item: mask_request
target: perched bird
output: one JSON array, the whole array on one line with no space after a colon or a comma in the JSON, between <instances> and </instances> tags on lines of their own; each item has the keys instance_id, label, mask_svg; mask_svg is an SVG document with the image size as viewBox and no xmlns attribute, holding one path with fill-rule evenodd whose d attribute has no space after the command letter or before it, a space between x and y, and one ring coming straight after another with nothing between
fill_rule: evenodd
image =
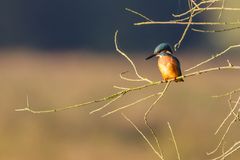
<instances>
[{"instance_id":1,"label":"perched bird","mask_svg":"<svg viewBox=\"0 0 240 160\"><path fill-rule=\"evenodd\" d=\"M185 81L181 78L176 79L177 77L182 76L180 64L179 60L171 53L173 53L171 48L169 44L165 43L160 43L155 49L153 54L146 58L146 60L147 60L153 57L158 57L158 67L162 76L163 80L175 79L175 83L176 82Z\"/></svg>"}]
</instances>

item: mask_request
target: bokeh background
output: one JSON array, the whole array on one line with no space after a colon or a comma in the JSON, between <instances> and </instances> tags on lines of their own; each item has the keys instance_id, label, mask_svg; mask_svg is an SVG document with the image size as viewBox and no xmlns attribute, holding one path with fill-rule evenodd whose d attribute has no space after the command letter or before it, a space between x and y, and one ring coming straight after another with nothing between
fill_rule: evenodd
<instances>
[{"instance_id":1,"label":"bokeh background","mask_svg":"<svg viewBox=\"0 0 240 160\"><path fill-rule=\"evenodd\" d=\"M50 114L35 115L25 112L15 112L14 109L26 106L26 98L28 94L30 106L37 110L70 105L104 97L117 91L112 85L127 86L142 85L123 81L118 76L122 71L131 70L128 62L114 50L113 36L116 29L119 30L119 45L134 61L142 74L156 81L161 78L154 60L145 62L144 58L151 53L157 44L164 41L174 44L178 41L185 26L158 25L137 27L132 24L143 19L124 10L130 8L138 11L155 20L167 20L172 19L171 13L179 13L187 9L187 1L159 1L155 0L139 1L83 0L61 0L55 1L39 0L0 0L0 124L0 159L11 160L40 160L44 159L59 160L76 160L83 159L87 160L106 159L157 159L154 154L134 128L117 113L105 118L99 117L106 112L157 91L164 86L159 86L130 94L101 112L90 116L88 112L105 104L101 103L76 109ZM151 114L150 119L152 126L156 129L160 143L166 159L177 159L167 123L171 123L179 148L182 158L199 160L211 158L204 153L213 149L219 141L222 135L214 136L213 134L228 112L227 99L212 99L212 95L221 94L239 87L239 71L221 71L186 79L184 83L172 84L164 97L156 106ZM184 70L233 44L239 43L239 30L223 33L209 34L189 32L181 47L176 54L182 63L182 69ZM150 99L124 111L146 135L150 135L143 122L143 114L154 99ZM226 64L226 58L234 64L239 65L239 50L233 49L230 53L200 68L202 69ZM239 137L239 123L235 123L227 139L226 147L231 146ZM230 21L239 19L239 12L230 13L224 10L221 21ZM205 21L215 19L219 13L211 13L207 15L198 16L197 20ZM226 1L226 6L235 7L240 5L238 0ZM238 152L229 157L234 160L238 160L240 155Z\"/></svg>"}]
</instances>

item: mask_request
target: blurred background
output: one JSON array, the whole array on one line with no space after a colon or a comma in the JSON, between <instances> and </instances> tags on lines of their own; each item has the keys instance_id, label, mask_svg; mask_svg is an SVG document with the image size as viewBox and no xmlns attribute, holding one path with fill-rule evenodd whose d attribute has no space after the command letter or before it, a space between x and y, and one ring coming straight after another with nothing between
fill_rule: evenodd
<instances>
[{"instance_id":1,"label":"blurred background","mask_svg":"<svg viewBox=\"0 0 240 160\"><path fill-rule=\"evenodd\" d=\"M141 91L132 93L111 105L105 111L89 116L90 111L105 104L100 103L76 109L50 114L35 115L25 112L15 112L14 109L26 107L26 98L28 94L30 106L37 110L76 104L106 96L118 91L113 89L113 85L130 87L143 84L122 81L118 76L122 71L131 70L128 62L115 51L113 39L115 29L119 30L119 45L135 62L141 74L155 81L161 79L155 60L148 61L144 60L160 42L168 42L173 45L179 40L185 26L157 25L135 27L132 23L142 21L142 19L126 11L126 7L143 13L148 17L154 20L166 20L173 19L172 13L180 13L188 9L187 1L178 0L161 2L156 0L139 1L81 0L61 0L55 1L39 0L0 0L0 117L0 159L11 160L40 160L44 159L61 160L130 159L158 159L134 128L117 113L105 118L99 117L103 114L152 93L159 91L164 86L159 86ZM221 71L186 79L184 83L172 84L164 97L156 106L150 116L151 125L156 129L160 143L166 159L177 159L167 123L171 124L183 159L201 160L210 158L205 153L214 149L221 137L213 134L229 111L227 99L212 99L212 95L221 94L239 87L239 71ZM190 31L176 54L182 63L182 71L200 62L232 45L239 43L239 29L234 31L211 34L194 32ZM123 111L152 140L148 131L144 125L143 118L144 113L154 98ZM214 67L227 64L226 59L230 60L233 64L239 65L239 50L234 49L229 53L200 68ZM230 147L239 137L239 123L235 123L232 128L227 139L226 147ZM235 21L239 19L239 12L232 13L223 11L220 21ZM200 21L215 20L219 13L208 12L195 19ZM227 7L236 7L240 5L238 0L225 1ZM235 153L230 158L234 160L239 159L240 153ZM197 29L214 29L212 28L200 27Z\"/></svg>"}]
</instances>

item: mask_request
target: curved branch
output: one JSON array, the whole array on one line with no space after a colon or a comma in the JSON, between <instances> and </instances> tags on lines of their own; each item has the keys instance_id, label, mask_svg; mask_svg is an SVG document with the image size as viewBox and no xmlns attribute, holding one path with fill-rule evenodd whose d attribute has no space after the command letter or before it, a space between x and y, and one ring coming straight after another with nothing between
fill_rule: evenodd
<instances>
[{"instance_id":1,"label":"curved branch","mask_svg":"<svg viewBox=\"0 0 240 160\"><path fill-rule=\"evenodd\" d=\"M147 82L152 83L152 81L148 79L143 77L139 74L135 65L131 59L122 51L119 49L117 41L118 31L118 30L115 32L114 39L116 51L126 58L130 63L133 68L136 75L139 79L141 81L146 81Z\"/></svg>"}]
</instances>

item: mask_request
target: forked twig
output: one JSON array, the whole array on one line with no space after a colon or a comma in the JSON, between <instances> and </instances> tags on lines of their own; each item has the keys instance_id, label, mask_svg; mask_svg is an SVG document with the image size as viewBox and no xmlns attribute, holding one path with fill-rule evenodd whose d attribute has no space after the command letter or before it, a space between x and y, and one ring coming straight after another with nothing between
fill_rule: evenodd
<instances>
[{"instance_id":1,"label":"forked twig","mask_svg":"<svg viewBox=\"0 0 240 160\"><path fill-rule=\"evenodd\" d=\"M124 118L126 120L135 128L142 137L147 143L153 151L158 157L159 159L164 160L163 156L157 151L148 139L138 128L126 115L122 113L122 115Z\"/></svg>"},{"instance_id":2,"label":"forked twig","mask_svg":"<svg viewBox=\"0 0 240 160\"><path fill-rule=\"evenodd\" d=\"M214 96L212 97L217 98L229 96L228 103L230 108L230 112L223 121L220 125L215 133L216 134L217 134L226 122L228 119L233 113L234 117L230 123L228 124L227 128L224 133L215 149L212 151L207 153L207 155L210 155L216 153L216 152L220 147L229 131L234 122L239 119L239 115L238 114L234 112L236 110L237 106L240 102L240 95L234 106L233 108L232 106L232 102L231 104L232 99L232 95L233 95L239 92L240 90L240 89L236 89L236 90L231 91L221 95ZM226 154L226 151L225 153L223 152L222 157L223 156L224 156L223 154Z\"/></svg>"},{"instance_id":3,"label":"forked twig","mask_svg":"<svg viewBox=\"0 0 240 160\"><path fill-rule=\"evenodd\" d=\"M153 145L144 134L126 115L122 113L121 113L124 119L128 121L137 131L147 143L153 151L158 157L159 159L164 160L163 154L159 151L157 151L155 147ZM176 141L172 128L169 122L167 122L168 127L170 131L172 139L174 144L174 148L175 148L178 160L181 160L181 158L178 147Z\"/></svg>"},{"instance_id":4,"label":"forked twig","mask_svg":"<svg viewBox=\"0 0 240 160\"><path fill-rule=\"evenodd\" d=\"M164 87L163 91L159 92L158 95L159 95L157 99L153 102L145 113L144 115L144 119L145 125L146 125L153 136L158 147L159 151L161 151L161 147L160 146L159 141L155 132L148 122L148 116L152 109L155 104L160 100L167 90L167 89L169 86L171 82L172 81L168 82L167 83L165 87Z\"/></svg>"},{"instance_id":5,"label":"forked twig","mask_svg":"<svg viewBox=\"0 0 240 160\"><path fill-rule=\"evenodd\" d=\"M97 112L105 108L117 100L123 96L124 95L120 95L118 96L107 103L103 106L90 112L89 114L92 114Z\"/></svg>"},{"instance_id":6,"label":"forked twig","mask_svg":"<svg viewBox=\"0 0 240 160\"><path fill-rule=\"evenodd\" d=\"M165 87L164 87L163 91L162 91L156 94L160 96L153 102L145 113L144 118L145 122L146 121L149 114L153 107L162 97L168 88L171 82L172 81L168 81Z\"/></svg>"},{"instance_id":7,"label":"forked twig","mask_svg":"<svg viewBox=\"0 0 240 160\"><path fill-rule=\"evenodd\" d=\"M223 153L219 156L215 158L211 159L214 160L224 160L227 156L231 155L231 154L239 149L240 149L240 141L237 142L230 147L227 151Z\"/></svg>"},{"instance_id":8,"label":"forked twig","mask_svg":"<svg viewBox=\"0 0 240 160\"><path fill-rule=\"evenodd\" d=\"M105 117L117 112L130 107L139 103L155 96L159 95L159 93L154 93L156 94L152 94L145 97L137 100L129 104L123 106L111 111L106 113L107 114L102 115L102 117Z\"/></svg>"},{"instance_id":9,"label":"forked twig","mask_svg":"<svg viewBox=\"0 0 240 160\"><path fill-rule=\"evenodd\" d=\"M211 155L215 153L219 148L223 142L232 125L236 120L236 118L233 118L233 119L228 126L226 130L218 144L214 150L210 152L207 152L207 155Z\"/></svg>"},{"instance_id":10,"label":"forked twig","mask_svg":"<svg viewBox=\"0 0 240 160\"><path fill-rule=\"evenodd\" d=\"M143 77L139 74L135 65L131 59L122 51L119 49L117 41L118 31L118 29L115 33L114 37L115 47L116 51L126 58L130 63L133 68L136 75L139 79L139 80L144 81L151 83L152 83L152 81L148 79Z\"/></svg>"},{"instance_id":11,"label":"forked twig","mask_svg":"<svg viewBox=\"0 0 240 160\"><path fill-rule=\"evenodd\" d=\"M240 99L240 95L239 97L236 104L235 105L226 117L223 121L218 128L215 133L215 135L219 132L222 127L226 122L228 119L233 113L237 107L238 103L239 105Z\"/></svg>"},{"instance_id":12,"label":"forked twig","mask_svg":"<svg viewBox=\"0 0 240 160\"><path fill-rule=\"evenodd\" d=\"M199 9L201 5L207 4L211 3L210 4L216 3L214 2L222 1L220 0L207 0L209 1L205 0L207 1L202 1L200 2L192 8L188 10L187 11L180 14L172 14L173 16L177 18L180 17L184 16L192 12L192 11L197 9L198 8Z\"/></svg>"}]
</instances>

